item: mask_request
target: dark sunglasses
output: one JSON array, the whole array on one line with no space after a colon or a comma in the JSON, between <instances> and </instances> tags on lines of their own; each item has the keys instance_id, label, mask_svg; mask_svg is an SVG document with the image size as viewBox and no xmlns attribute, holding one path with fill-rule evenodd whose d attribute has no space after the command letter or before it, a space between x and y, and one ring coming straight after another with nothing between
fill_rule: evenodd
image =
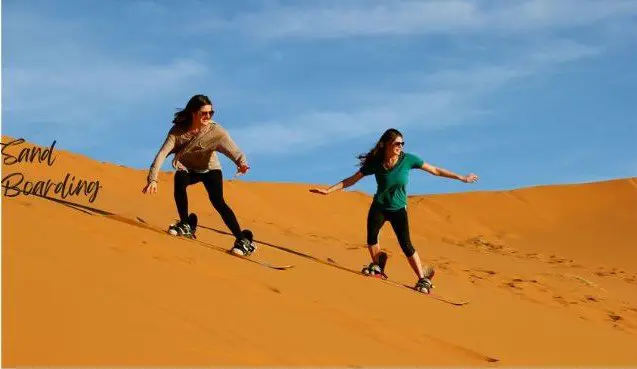
<instances>
[{"instance_id":1,"label":"dark sunglasses","mask_svg":"<svg viewBox=\"0 0 637 369\"><path fill-rule=\"evenodd\" d=\"M396 146L404 147L405 143L404 141L400 142L394 142L393 145Z\"/></svg>"},{"instance_id":2,"label":"dark sunglasses","mask_svg":"<svg viewBox=\"0 0 637 369\"><path fill-rule=\"evenodd\" d=\"M202 115L208 115L212 116L214 115L214 111L200 111L198 112Z\"/></svg>"}]
</instances>

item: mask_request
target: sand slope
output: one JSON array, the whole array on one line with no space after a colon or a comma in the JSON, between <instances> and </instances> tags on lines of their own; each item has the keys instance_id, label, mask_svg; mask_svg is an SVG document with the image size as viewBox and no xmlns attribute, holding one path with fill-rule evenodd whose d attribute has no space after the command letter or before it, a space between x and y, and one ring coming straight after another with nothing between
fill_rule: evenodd
<instances>
[{"instance_id":1,"label":"sand slope","mask_svg":"<svg viewBox=\"0 0 637 369\"><path fill-rule=\"evenodd\" d=\"M260 245L256 257L280 264L294 264L294 268L284 271L271 270L194 243L33 196L2 197L2 311L3 367L34 365L141 365L160 366L193 365L344 366L465 365L469 366L550 365L637 365L637 191L637 179L629 178L599 183L529 188L510 191L411 197L409 208L412 238L424 261L437 265L436 286L439 293L471 300L469 305L456 308L403 288L399 288L315 261L328 261L356 271L369 261L364 244L365 218L371 197L355 191L341 192L326 197L310 194L309 185L226 181L224 194L244 227L253 229L258 239L273 246ZM2 166L2 177L19 172L28 180L62 180L68 172L77 179L100 180L101 188L93 204L84 196L69 196L65 200L114 213L164 229L176 216L172 196L172 173L161 173L159 193L152 197L141 194L146 172L100 162L55 148L54 165L24 163ZM189 188L190 208L200 216L199 240L223 248L231 247L232 238L217 231L227 230L210 204L201 185ZM381 244L391 254L387 273L395 280L413 285L415 281L388 224L381 233ZM6 151L18 155L18 146Z\"/></svg>"}]
</instances>

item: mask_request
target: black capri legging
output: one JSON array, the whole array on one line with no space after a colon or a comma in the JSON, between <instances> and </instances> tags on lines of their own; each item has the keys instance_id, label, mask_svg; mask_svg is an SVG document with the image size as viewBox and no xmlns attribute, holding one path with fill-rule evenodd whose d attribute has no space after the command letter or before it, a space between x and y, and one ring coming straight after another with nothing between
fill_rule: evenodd
<instances>
[{"instance_id":1,"label":"black capri legging","mask_svg":"<svg viewBox=\"0 0 637 369\"><path fill-rule=\"evenodd\" d=\"M175 173L174 180L174 196L179 216L181 221L187 221L188 217L188 201L186 188L190 185L202 182L209 196L209 198L213 206L221 216L223 221L237 239L241 237L241 228L234 213L224 200L222 174L221 170L211 170L205 173L189 172L179 170Z\"/></svg>"},{"instance_id":2,"label":"black capri legging","mask_svg":"<svg viewBox=\"0 0 637 369\"><path fill-rule=\"evenodd\" d=\"M367 244L370 246L378 243L378 235L382 227L386 221L389 221L395 233L403 253L408 257L410 257L416 252L411 242L409 229L408 218L406 208L394 211L386 210L382 209L379 205L373 202L369 210L367 221Z\"/></svg>"}]
</instances>

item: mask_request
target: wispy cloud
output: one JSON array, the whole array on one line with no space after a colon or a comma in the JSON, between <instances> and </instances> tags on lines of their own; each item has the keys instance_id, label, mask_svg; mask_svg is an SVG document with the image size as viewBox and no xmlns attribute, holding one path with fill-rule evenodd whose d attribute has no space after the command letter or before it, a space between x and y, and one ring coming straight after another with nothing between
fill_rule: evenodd
<instances>
[{"instance_id":1,"label":"wispy cloud","mask_svg":"<svg viewBox=\"0 0 637 369\"><path fill-rule=\"evenodd\" d=\"M359 36L474 33L479 32L523 32L531 30L558 30L587 25L612 17L628 17L637 14L637 3L633 1L615 0L600 1L592 0L534 0L505 2L457 0L434 1L365 1L353 2L341 1L298 6L281 6L268 8L252 13L240 14L229 20L211 19L206 26L194 25L199 31L207 28L211 30L230 29L264 38L334 38Z\"/></svg>"},{"instance_id":2,"label":"wispy cloud","mask_svg":"<svg viewBox=\"0 0 637 369\"><path fill-rule=\"evenodd\" d=\"M9 131L25 135L31 139L47 141L54 137L65 137L65 143L77 149L96 144L105 135L130 125L129 114L140 106L184 92L182 88L209 73L208 66L199 61L185 56L154 61L129 55L124 55L116 48L105 47L96 42L99 37L99 27L94 28L86 18L77 17L64 21L55 16L49 16L43 12L28 12L13 8L8 17L6 10L3 16L3 48L7 55L3 61L3 115L5 126ZM171 111L167 109L166 116L170 117Z\"/></svg>"},{"instance_id":3,"label":"wispy cloud","mask_svg":"<svg viewBox=\"0 0 637 369\"><path fill-rule=\"evenodd\" d=\"M25 67L9 67L5 69L5 83L7 87L4 94L5 100L4 109L9 112L16 113L24 111L34 111L34 101L38 102L39 109L48 114L49 119L55 119L53 108L70 110L81 109L88 102L94 101L104 104L124 102L134 102L155 97L163 92L170 91L171 87L185 80L202 75L206 70L205 66L191 60L178 60L165 64L151 65L109 60L109 63L98 64L66 65L51 68Z\"/></svg>"},{"instance_id":4,"label":"wispy cloud","mask_svg":"<svg viewBox=\"0 0 637 369\"><path fill-rule=\"evenodd\" d=\"M567 62L578 59L597 55L603 52L603 47L599 47L587 45L569 40L556 40L551 42L551 44L540 48L532 53L530 62L537 64L546 64Z\"/></svg>"},{"instance_id":5,"label":"wispy cloud","mask_svg":"<svg viewBox=\"0 0 637 369\"><path fill-rule=\"evenodd\" d=\"M455 97L453 92L429 92L431 93L395 95L389 100L369 106L359 107L351 111L336 111L310 112L278 121L268 121L255 123L246 127L233 130L233 134L240 142L244 142L245 149L249 152L270 153L284 153L293 151L313 149L329 143L333 143L374 133L391 126L398 128L413 124L415 119L424 116L431 118L425 124L432 128L444 124L442 114L448 110Z\"/></svg>"},{"instance_id":6,"label":"wispy cloud","mask_svg":"<svg viewBox=\"0 0 637 369\"><path fill-rule=\"evenodd\" d=\"M475 36L488 32L496 35L487 48L503 49L498 42L501 38L519 37L509 54L477 60L465 59L468 55L455 49L451 58L464 59L450 67L443 63L406 69L404 60L384 76L406 83L395 83L396 88L380 90L364 76L350 79L350 75L322 72L344 100L336 104L328 97L321 97L315 108L293 113L282 111L273 118L249 121L242 128L233 127L232 133L249 152L283 153L320 147L336 141L373 134L390 126L423 129L438 129L458 124L482 108L474 106L474 97L487 92L492 92L561 64L599 55L604 47L544 34L543 31L564 30L637 15L637 2L616 0L600 1L584 0L473 1L463 0L435 1L335 1L304 3L297 6L281 6L276 2L264 2L258 10L211 11L211 4L196 1L180 6L146 0L128 3L119 9L128 22L123 29L135 29L155 43L148 47L143 37L129 44L125 33L108 18L50 16L45 12L13 11L3 26L12 55L3 66L4 82L3 110L10 122L59 124L48 129L61 134L60 129L74 130L67 137L81 134L77 127L113 127L114 117L144 100L162 100L152 108L169 118L173 106L166 107L166 96L179 96L180 103L200 85L236 99L241 109L252 100L265 100L275 95L277 107L282 107L300 93L279 87L282 74L271 73L264 65L268 55L283 55L269 64L276 66L305 63L302 54L286 60L284 51L267 43L254 47L253 40L302 39L309 42L360 36L421 35L426 36L413 44L415 48L424 48L431 37L438 35L459 36L463 43L471 44ZM215 39L227 39L247 54L231 55L228 50L209 50L209 37L192 31L215 31ZM253 85L272 86L272 96L260 96L251 90ZM103 42L102 33L119 32L116 41ZM319 96L327 92L307 86L307 90ZM143 57L137 49L149 48L151 57ZM232 75L237 60L244 64ZM223 72L216 68L215 59L223 66ZM181 32L196 34L196 38L186 37ZM449 56L433 52L431 58ZM284 141L286 145L275 145L273 141ZM351 89L350 97L341 91ZM164 44L162 36L171 38ZM174 21L187 18L188 22Z\"/></svg>"},{"instance_id":7,"label":"wispy cloud","mask_svg":"<svg viewBox=\"0 0 637 369\"><path fill-rule=\"evenodd\" d=\"M528 50L522 51L520 56L513 60L500 64L488 64L484 63L476 67L467 67L463 69L449 70L440 70L421 76L425 83L429 85L434 85L440 88L456 88L466 92L477 89L481 91L491 90L505 85L511 81L544 71L554 66L598 55L604 51L602 47L588 45L565 39L544 41L538 46L530 46Z\"/></svg>"},{"instance_id":8,"label":"wispy cloud","mask_svg":"<svg viewBox=\"0 0 637 369\"><path fill-rule=\"evenodd\" d=\"M4 69L3 112L5 132L13 132L36 142L48 142L57 138L67 148L81 151L107 146L109 141L117 138L131 141L131 136L123 132L131 130L131 126L139 124L131 118L135 112L150 106L149 102L169 98L176 93L187 94L191 91L181 91L182 86L189 81L202 75L207 70L202 64L188 60L178 60L164 64L150 65L111 60L110 64L84 65L72 65L44 68L36 66L26 67L12 67ZM167 106L164 112L165 122L170 118L171 110Z\"/></svg>"},{"instance_id":9,"label":"wispy cloud","mask_svg":"<svg viewBox=\"0 0 637 369\"><path fill-rule=\"evenodd\" d=\"M389 127L429 130L440 129L467 123L464 119L469 119L481 110L471 105L474 99L503 88L510 84L535 75L546 72L560 64L598 55L603 49L581 44L568 40L561 40L544 44L525 53L522 57L499 64L482 64L472 68L440 70L429 74L418 73L404 77L419 83L421 92L409 94L391 91L368 93L368 99L365 104L353 106L347 111L333 111L311 112L291 117L281 121L258 122L243 128L234 130L234 134L241 142L245 142L246 150L250 152L277 154L312 149L328 144L373 134L377 135L383 130ZM284 146L271 143L273 142L285 142Z\"/></svg>"}]
</instances>

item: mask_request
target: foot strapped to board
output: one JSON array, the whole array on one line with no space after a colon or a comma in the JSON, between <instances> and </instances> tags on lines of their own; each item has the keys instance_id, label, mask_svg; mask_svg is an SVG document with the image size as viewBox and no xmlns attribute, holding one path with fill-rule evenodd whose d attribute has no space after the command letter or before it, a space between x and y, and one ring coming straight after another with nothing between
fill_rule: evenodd
<instances>
[{"instance_id":1,"label":"foot strapped to board","mask_svg":"<svg viewBox=\"0 0 637 369\"><path fill-rule=\"evenodd\" d=\"M384 252L382 252L377 256L378 262L373 262L363 268L362 272L364 275L387 279L388 278L384 271L387 260L387 254Z\"/></svg>"},{"instance_id":2,"label":"foot strapped to board","mask_svg":"<svg viewBox=\"0 0 637 369\"><path fill-rule=\"evenodd\" d=\"M253 233L249 230L243 230L241 238L236 240L231 252L239 256L248 256L252 254L256 250L256 246L253 240Z\"/></svg>"}]
</instances>

